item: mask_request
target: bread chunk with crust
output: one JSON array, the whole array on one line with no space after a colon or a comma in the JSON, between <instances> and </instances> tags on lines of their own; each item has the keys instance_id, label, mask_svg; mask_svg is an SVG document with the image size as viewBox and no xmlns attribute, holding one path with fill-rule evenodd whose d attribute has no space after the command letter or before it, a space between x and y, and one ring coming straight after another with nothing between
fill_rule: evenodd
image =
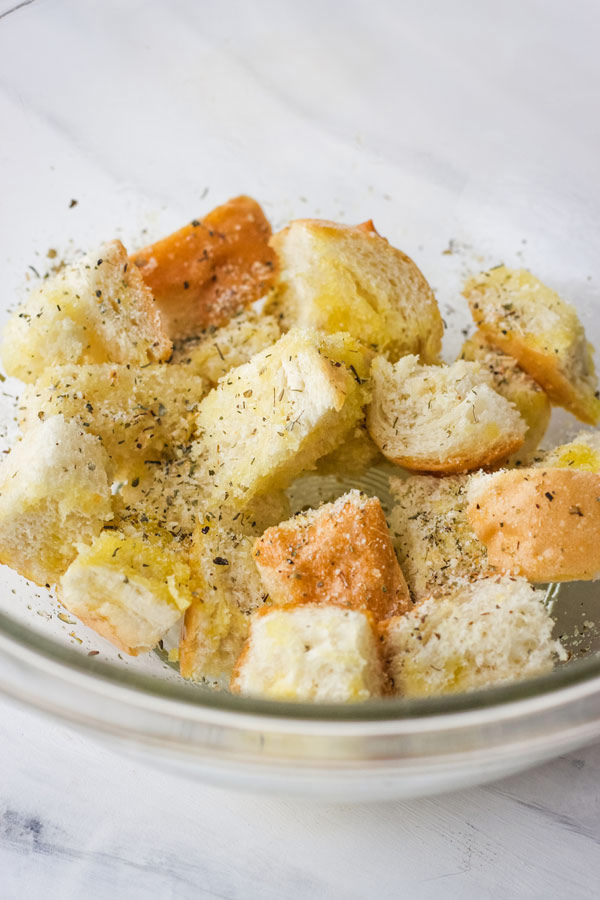
<instances>
[{"instance_id":1,"label":"bread chunk with crust","mask_svg":"<svg viewBox=\"0 0 600 900\"><path fill-rule=\"evenodd\" d=\"M347 335L315 335L300 331L291 331L270 348L254 356L251 361L229 372L200 404L197 416L197 438L194 445L194 456L200 460L207 474L207 492L213 508L243 508L257 495L285 488L296 475L313 467L318 459L336 448L362 417L364 405L368 399L368 388L364 381L370 361L359 343Z\"/></svg>"},{"instance_id":2,"label":"bread chunk with crust","mask_svg":"<svg viewBox=\"0 0 600 900\"><path fill-rule=\"evenodd\" d=\"M566 468L593 472L600 475L600 432L582 431L569 442L539 454L536 458L534 463L535 467L548 468Z\"/></svg>"},{"instance_id":3,"label":"bread chunk with crust","mask_svg":"<svg viewBox=\"0 0 600 900\"><path fill-rule=\"evenodd\" d=\"M151 650L173 625L178 622L194 597L186 550L169 535L153 529L126 533L112 529L103 531L89 546L80 545L78 554L59 582L58 596L64 606L84 623L126 653L134 656Z\"/></svg>"},{"instance_id":4,"label":"bread chunk with crust","mask_svg":"<svg viewBox=\"0 0 600 900\"><path fill-rule=\"evenodd\" d=\"M118 363L140 366L166 359L170 356L172 345L163 328L159 310L148 287L144 284L136 267L130 264L125 249L120 241L115 240L102 245L76 263L63 269L34 288L25 302L11 316L4 328L1 353L6 372L26 382L34 382L47 367L69 364Z\"/></svg>"},{"instance_id":5,"label":"bread chunk with crust","mask_svg":"<svg viewBox=\"0 0 600 900\"><path fill-rule=\"evenodd\" d=\"M25 432L41 419L57 414L75 419L84 430L99 437L111 460L115 478L143 473L147 461L154 465L161 460L173 458L178 450L189 444L194 426L194 415L206 391L204 379L188 374L183 366L151 365L141 368L122 365L100 364L87 366L64 366L46 369L40 378L25 390L19 401L20 425Z\"/></svg>"},{"instance_id":6,"label":"bread chunk with crust","mask_svg":"<svg viewBox=\"0 0 600 900\"><path fill-rule=\"evenodd\" d=\"M282 334L276 319L272 316L258 313L252 310L247 310L232 318L231 321L219 328L212 327L207 329L199 336L181 342L175 346L171 362L185 367L189 374L202 377L208 380L213 386L232 369L247 362L257 353L274 344Z\"/></svg>"},{"instance_id":7,"label":"bread chunk with crust","mask_svg":"<svg viewBox=\"0 0 600 900\"><path fill-rule=\"evenodd\" d=\"M253 558L254 541L264 528L289 515L289 509L282 494L258 499L244 512L231 516L221 513L214 514L207 512L200 516L195 528L190 558L197 591L197 598L187 611L180 646L180 670L183 677L227 687L236 660L247 637L251 613L270 602L268 592L262 582Z\"/></svg>"},{"instance_id":8,"label":"bread chunk with crust","mask_svg":"<svg viewBox=\"0 0 600 900\"><path fill-rule=\"evenodd\" d=\"M285 701L356 702L382 695L384 683L377 639L368 616L359 611L321 604L304 604L299 606L266 608L252 616L249 636L231 678L231 691L245 695Z\"/></svg>"},{"instance_id":9,"label":"bread chunk with crust","mask_svg":"<svg viewBox=\"0 0 600 900\"><path fill-rule=\"evenodd\" d=\"M394 360L405 354L418 354L426 362L437 361L441 347L443 323L434 295L423 275L412 260L377 233L371 221L355 227L318 220L306 219L295 221L273 236L271 243L278 256L280 268L278 284L269 309L279 316L284 328L294 326L328 332L348 332L374 350Z\"/></svg>"},{"instance_id":10,"label":"bread chunk with crust","mask_svg":"<svg viewBox=\"0 0 600 900\"><path fill-rule=\"evenodd\" d=\"M430 476L413 476L406 479L390 477L390 489L395 503L390 515L390 526L393 540L402 569L414 600L418 601L452 591L455 585L479 577L488 570L486 547L478 539L467 518L467 492L470 476L455 475L442 478Z\"/></svg>"},{"instance_id":11,"label":"bread chunk with crust","mask_svg":"<svg viewBox=\"0 0 600 900\"><path fill-rule=\"evenodd\" d=\"M239 311L266 294L274 281L275 255L268 242L271 235L271 228L260 205L250 197L238 196L217 207L201 219L197 219L165 238L132 254L131 259L154 294L170 338L178 340L198 335L207 327L224 325Z\"/></svg>"},{"instance_id":12,"label":"bread chunk with crust","mask_svg":"<svg viewBox=\"0 0 600 900\"><path fill-rule=\"evenodd\" d=\"M110 483L107 473L109 460L99 440L86 432L76 423L57 415L37 424L12 449L0 467L0 562L9 566L38 585L54 584L77 554L76 544L90 541L99 534L104 524L112 518Z\"/></svg>"},{"instance_id":13,"label":"bread chunk with crust","mask_svg":"<svg viewBox=\"0 0 600 900\"><path fill-rule=\"evenodd\" d=\"M367 425L372 438L384 455L392 462L410 470L447 473L459 473L494 464L515 452L523 443L527 426L514 406L494 390L491 374L481 364L459 360L450 366L421 366L416 356L406 356L393 365L382 357L375 358L371 368L373 399L367 411Z\"/></svg>"},{"instance_id":14,"label":"bread chunk with crust","mask_svg":"<svg viewBox=\"0 0 600 900\"><path fill-rule=\"evenodd\" d=\"M485 339L515 358L519 364L546 392L553 403L565 408L582 421L596 425L600 419L600 400L598 396L598 383L593 360L593 348L586 338L584 329L574 308L526 270L511 270L502 265L469 279L463 292L468 301L474 319Z\"/></svg>"},{"instance_id":15,"label":"bread chunk with crust","mask_svg":"<svg viewBox=\"0 0 600 900\"><path fill-rule=\"evenodd\" d=\"M524 443L507 462L508 466L528 465L544 436L550 420L551 406L548 396L543 390L519 365L515 359L487 342L481 333L477 332L463 344L460 358L480 363L487 368L492 376L494 389L515 406L527 426Z\"/></svg>"},{"instance_id":16,"label":"bread chunk with crust","mask_svg":"<svg viewBox=\"0 0 600 900\"><path fill-rule=\"evenodd\" d=\"M529 468L474 476L469 487L468 519L473 529L487 549L489 564L499 571L522 575L532 582L538 583L596 579L600 573L600 475L592 472L565 468Z\"/></svg>"},{"instance_id":17,"label":"bread chunk with crust","mask_svg":"<svg viewBox=\"0 0 600 900\"><path fill-rule=\"evenodd\" d=\"M298 515L267 530L254 544L254 559L264 585L273 602L283 605L306 603L326 603L370 612L376 621L403 613L412 606L406 583L394 551L385 517L378 498L364 496L354 489L333 502Z\"/></svg>"},{"instance_id":18,"label":"bread chunk with crust","mask_svg":"<svg viewBox=\"0 0 600 900\"><path fill-rule=\"evenodd\" d=\"M566 653L558 641L552 639L553 621L544 604L544 591L534 589L524 578L488 577L474 582L456 586L453 592L444 596L426 599L405 616L392 619L385 623L382 629L385 656L396 694L407 697L420 697L464 692L551 672L555 659L566 659Z\"/></svg>"}]
</instances>

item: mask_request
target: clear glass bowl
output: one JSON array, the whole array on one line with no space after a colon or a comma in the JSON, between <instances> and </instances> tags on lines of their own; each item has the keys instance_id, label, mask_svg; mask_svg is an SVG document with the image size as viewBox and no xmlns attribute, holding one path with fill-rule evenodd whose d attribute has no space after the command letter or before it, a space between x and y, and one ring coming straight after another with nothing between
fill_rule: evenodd
<instances>
[{"instance_id":1,"label":"clear glass bowl","mask_svg":"<svg viewBox=\"0 0 600 900\"><path fill-rule=\"evenodd\" d=\"M594 42L598 13L588 7L561 18L518 3L354 4L277 2L201 4L182 0L98 4L46 0L25 5L0 17L0 118L5 128L0 173L3 318L32 279L75 250L118 234L131 249L171 230L241 191L260 199L276 228L293 217L311 215L357 222L373 217L378 229L417 260L437 292L448 327L445 354L452 359L468 320L459 289L465 275L497 262L528 266L576 304L594 342L600 343L598 229L600 205L600 133L588 112L597 96L600 66ZM353 707L291 705L242 699L183 683L159 655L127 660L60 610L53 598L3 567L0 571L0 687L3 692L163 766L218 783L352 800L420 794L484 781L565 751L600 735L600 648L595 625L599 600L596 584L564 586L553 599L558 629L571 651L571 661L547 677L466 695L423 701L386 700ZM8 379L1 385L0 422L3 450L14 437L14 399L19 385ZM579 429L575 420L557 411L547 441L562 441Z\"/></svg>"}]
</instances>

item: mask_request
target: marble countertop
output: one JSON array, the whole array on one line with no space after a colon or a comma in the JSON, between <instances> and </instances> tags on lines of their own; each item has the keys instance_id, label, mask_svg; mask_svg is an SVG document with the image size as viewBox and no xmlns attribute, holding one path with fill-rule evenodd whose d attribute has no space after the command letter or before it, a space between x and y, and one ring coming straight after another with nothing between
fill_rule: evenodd
<instances>
[{"instance_id":1,"label":"marble countertop","mask_svg":"<svg viewBox=\"0 0 600 900\"><path fill-rule=\"evenodd\" d=\"M482 233L481 247L509 255L529 237L527 263L556 278L597 270L598 149L597 87L600 80L597 8L592 0L567 6L560 0L401 3L343 4L325 0L265 0L202 5L192 0L106 0L102 3L0 0L4 42L0 60L0 107L22 130L3 145L7 183L19 174L10 221L11 274L20 279L33 253L73 237L85 244L124 221L133 235L139 211L168 210L150 226L159 234L195 214L210 182L210 200L244 190L260 197L283 220L304 211L360 222L368 213L411 254L415 253L443 290L449 237ZM595 900L600 894L600 744L498 783L441 797L349 807L226 792L160 773L0 698L0 900L139 900L347 900L412 897L416 900ZM562 211L585 196L590 228Z\"/></svg>"},{"instance_id":2,"label":"marble countertop","mask_svg":"<svg viewBox=\"0 0 600 900\"><path fill-rule=\"evenodd\" d=\"M369 896L381 900L409 896L422 900L504 900L508 897L524 900L584 900L597 898L600 866L600 744L578 751L531 771L491 785L439 797L360 806L318 805L292 800L229 792L186 782L123 757L66 728L0 700L0 896L5 900L54 900L156 897L165 900L360 900Z\"/></svg>"}]
</instances>

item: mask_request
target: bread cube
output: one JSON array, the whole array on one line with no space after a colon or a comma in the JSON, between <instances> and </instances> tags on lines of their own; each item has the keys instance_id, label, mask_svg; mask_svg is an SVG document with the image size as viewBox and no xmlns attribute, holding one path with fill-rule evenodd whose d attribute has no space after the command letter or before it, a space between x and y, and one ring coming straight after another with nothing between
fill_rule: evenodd
<instances>
[{"instance_id":1,"label":"bread cube","mask_svg":"<svg viewBox=\"0 0 600 900\"><path fill-rule=\"evenodd\" d=\"M413 261L377 233L371 221L355 227L316 220L297 220L272 237L271 243L277 253L280 269L276 293L268 309L280 317L284 329L293 326L333 333L346 331L376 351L394 360L405 354L419 354L426 363L437 360L441 347L443 324L435 298L425 279Z\"/></svg>"},{"instance_id":2,"label":"bread cube","mask_svg":"<svg viewBox=\"0 0 600 900\"><path fill-rule=\"evenodd\" d=\"M224 325L235 313L266 294L272 285L275 266L275 256L268 244L271 228L259 204L250 197L239 196L216 208L201 220L196 220L171 235L133 254L132 259L157 299L168 335L175 340L197 335L207 327Z\"/></svg>"},{"instance_id":3,"label":"bread cube","mask_svg":"<svg viewBox=\"0 0 600 900\"><path fill-rule=\"evenodd\" d=\"M600 476L594 472L570 468L530 468L473 476L468 489L468 519L479 540L486 546L489 564L499 571L522 575L532 582L539 583L597 579L600 575Z\"/></svg>"},{"instance_id":4,"label":"bread cube","mask_svg":"<svg viewBox=\"0 0 600 900\"><path fill-rule=\"evenodd\" d=\"M342 444L330 453L318 460L316 468L319 475L337 475L342 474L358 476L364 474L368 469L384 461L382 454L368 433L365 422L361 421L348 435Z\"/></svg>"},{"instance_id":5,"label":"bread cube","mask_svg":"<svg viewBox=\"0 0 600 900\"><path fill-rule=\"evenodd\" d=\"M194 425L193 415L205 393L204 379L189 374L184 366L150 365L143 368L109 364L47 368L34 384L27 387L20 399L21 428L26 431L41 419L60 413L67 419L75 418L82 428L99 437L111 460L116 478L127 478L129 474L138 474L159 461L173 456L189 443Z\"/></svg>"},{"instance_id":6,"label":"bread cube","mask_svg":"<svg viewBox=\"0 0 600 900\"><path fill-rule=\"evenodd\" d=\"M368 395L363 379L368 369L368 362L358 343L348 336L319 336L300 331L292 331L247 363L231 371L201 403L197 417L197 438L193 452L208 474L207 493L214 508L244 508L256 495L286 487L295 476L314 466L317 460L337 447L358 422Z\"/></svg>"},{"instance_id":7,"label":"bread cube","mask_svg":"<svg viewBox=\"0 0 600 900\"><path fill-rule=\"evenodd\" d=\"M414 601L420 601L429 596L451 591L456 583L478 577L488 569L486 548L478 539L467 518L467 491L469 476L454 475L441 478L429 476L413 476L406 479L390 477L390 489L395 503L390 515L390 526L394 545Z\"/></svg>"},{"instance_id":8,"label":"bread cube","mask_svg":"<svg viewBox=\"0 0 600 900\"><path fill-rule=\"evenodd\" d=\"M384 684L377 640L368 616L360 611L319 604L306 604L283 608L273 607L264 609L252 616L249 636L231 679L231 689L234 693L286 701L356 702L379 696L383 691Z\"/></svg>"},{"instance_id":9,"label":"bread cube","mask_svg":"<svg viewBox=\"0 0 600 900\"><path fill-rule=\"evenodd\" d=\"M370 612L376 621L399 614L412 607L406 583L396 557L379 498L364 496L354 489L333 502L299 515L268 529L254 544L254 558L264 585L271 599L278 604L325 603Z\"/></svg>"},{"instance_id":10,"label":"bread cube","mask_svg":"<svg viewBox=\"0 0 600 900\"><path fill-rule=\"evenodd\" d=\"M421 366L416 356L406 356L393 365L382 357L376 358L372 365L373 399L367 413L367 425L371 436L381 451L389 460L410 470L450 473L459 473L494 464L515 452L523 443L527 427L515 407L495 391L490 373L478 363L459 360L450 366Z\"/></svg>"},{"instance_id":11,"label":"bread cube","mask_svg":"<svg viewBox=\"0 0 600 900\"><path fill-rule=\"evenodd\" d=\"M58 595L64 606L84 623L124 652L133 656L150 651L174 624L180 620L193 599L194 593L185 547L157 530L124 533L118 530L105 530L88 546L80 545L78 554L59 582Z\"/></svg>"},{"instance_id":12,"label":"bread cube","mask_svg":"<svg viewBox=\"0 0 600 900\"><path fill-rule=\"evenodd\" d=\"M511 270L501 265L469 280L463 292L469 303L473 317L485 339L515 358L519 364L546 392L553 403L565 408L584 422L596 425L600 419L600 400L598 396L598 383L593 360L593 349L586 339L584 329L574 308L526 270Z\"/></svg>"},{"instance_id":13,"label":"bread cube","mask_svg":"<svg viewBox=\"0 0 600 900\"><path fill-rule=\"evenodd\" d=\"M171 352L171 343L163 329L160 314L151 293L135 267L129 263L125 249L120 241L116 240L101 245L98 249L44 281L13 314L4 328L1 351L2 359L6 372L26 382L34 382L47 367L66 364L115 363L142 365L168 358Z\"/></svg>"},{"instance_id":14,"label":"bread cube","mask_svg":"<svg viewBox=\"0 0 600 900\"><path fill-rule=\"evenodd\" d=\"M208 513L196 525L190 559L195 576L199 599L187 610L180 648L180 671L184 678L227 686L236 660L247 636L251 613L270 601L254 562L253 545L262 524L252 515L240 514L234 519ZM266 519L279 516L276 499L271 499Z\"/></svg>"},{"instance_id":15,"label":"bread cube","mask_svg":"<svg viewBox=\"0 0 600 900\"><path fill-rule=\"evenodd\" d=\"M546 431L550 420L551 406L548 396L542 389L519 365L515 359L487 342L481 333L477 332L462 345L461 359L478 362L488 369L492 376L494 389L507 400L513 404L527 425L527 430L524 442L512 457L507 460L507 465L525 465L530 462Z\"/></svg>"},{"instance_id":16,"label":"bread cube","mask_svg":"<svg viewBox=\"0 0 600 900\"><path fill-rule=\"evenodd\" d=\"M275 343L282 334L276 319L272 316L249 311L245 311L220 328L209 328L200 336L183 341L175 347L171 361L186 367L190 374L201 376L209 381L213 386L232 369L249 361L254 355Z\"/></svg>"},{"instance_id":17,"label":"bread cube","mask_svg":"<svg viewBox=\"0 0 600 900\"><path fill-rule=\"evenodd\" d=\"M600 474L600 432L582 431L569 442L542 453L537 456L534 462L534 467L549 468L566 468L587 471Z\"/></svg>"},{"instance_id":18,"label":"bread cube","mask_svg":"<svg viewBox=\"0 0 600 900\"><path fill-rule=\"evenodd\" d=\"M440 598L428 598L406 615L389 620L383 628L384 650L395 693L410 698L464 692L547 673L552 670L555 659L566 659L566 653L558 641L552 639L553 621L544 604L544 592L533 588L523 579L489 577L459 587L452 593Z\"/></svg>"},{"instance_id":19,"label":"bread cube","mask_svg":"<svg viewBox=\"0 0 600 900\"><path fill-rule=\"evenodd\" d=\"M55 584L76 554L75 544L89 541L99 534L105 522L112 519L110 483L107 477L108 458L99 440L88 434L76 423L56 415L33 427L13 448L0 466L0 561L39 585Z\"/></svg>"}]
</instances>

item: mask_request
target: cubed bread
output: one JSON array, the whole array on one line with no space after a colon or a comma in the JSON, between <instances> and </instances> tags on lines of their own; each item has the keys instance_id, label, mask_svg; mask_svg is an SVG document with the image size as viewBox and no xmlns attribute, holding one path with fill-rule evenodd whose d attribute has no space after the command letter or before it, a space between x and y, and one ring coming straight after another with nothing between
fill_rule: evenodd
<instances>
[{"instance_id":1,"label":"cubed bread","mask_svg":"<svg viewBox=\"0 0 600 900\"><path fill-rule=\"evenodd\" d=\"M226 687L248 632L250 614L267 602L269 598L255 565L253 557L253 545L259 530L255 519L239 516L234 520L209 514L196 525L190 560L195 575L198 598L187 611L180 647L180 670L183 677L197 681L204 681Z\"/></svg>"},{"instance_id":2,"label":"cubed bread","mask_svg":"<svg viewBox=\"0 0 600 900\"><path fill-rule=\"evenodd\" d=\"M426 599L405 616L397 617L387 622L383 629L384 652L396 694L406 697L420 697L464 692L551 672L556 658L566 659L566 653L558 641L552 639L553 621L544 604L544 592L533 588L523 579L490 577L458 587L453 593L442 597Z\"/></svg>"},{"instance_id":3,"label":"cubed bread","mask_svg":"<svg viewBox=\"0 0 600 900\"><path fill-rule=\"evenodd\" d=\"M478 362L488 369L492 376L494 389L514 405L527 425L524 443L508 461L506 465L525 465L530 462L546 431L550 420L551 406L548 396L543 390L519 365L515 359L487 342L481 333L477 332L462 345L461 359Z\"/></svg>"},{"instance_id":4,"label":"cubed bread","mask_svg":"<svg viewBox=\"0 0 600 900\"><path fill-rule=\"evenodd\" d=\"M523 369L540 384L554 404L564 407L584 422L595 424L600 420L600 402L591 344L587 341L583 327L574 308L526 270L511 270L502 265L469 280L463 292L469 303L473 317L485 339L515 358Z\"/></svg>"},{"instance_id":5,"label":"cubed bread","mask_svg":"<svg viewBox=\"0 0 600 900\"><path fill-rule=\"evenodd\" d=\"M383 454L392 462L411 470L447 473L459 473L496 463L518 450L523 443L527 427L514 405L495 391L490 373L481 364L459 360L450 366L422 366L415 355L403 358L393 365L383 357L375 358L371 369L373 398L367 412L367 425L372 438Z\"/></svg>"},{"instance_id":6,"label":"cubed bread","mask_svg":"<svg viewBox=\"0 0 600 900\"><path fill-rule=\"evenodd\" d=\"M401 614L412 606L406 583L395 554L386 520L379 499L353 490L333 502L301 514L266 530L254 545L254 559L266 590L273 602L282 605L308 603L325 603L369 612L376 621Z\"/></svg>"},{"instance_id":7,"label":"cubed bread","mask_svg":"<svg viewBox=\"0 0 600 900\"><path fill-rule=\"evenodd\" d=\"M270 309L279 316L284 328L295 326L332 333L347 332L377 351L394 360L405 354L419 354L425 363L437 360L441 347L443 323L434 295L423 275L412 260L377 233L371 221L355 227L317 220L297 220L272 237L271 243L277 253L280 269L278 285Z\"/></svg>"},{"instance_id":8,"label":"cubed bread","mask_svg":"<svg viewBox=\"0 0 600 900\"><path fill-rule=\"evenodd\" d=\"M201 335L181 342L175 346L171 362L185 366L190 374L201 376L214 385L232 369L247 362L256 354L275 343L281 337L281 330L275 317L250 310L245 310L231 319L231 321L219 328L214 327L206 329Z\"/></svg>"},{"instance_id":9,"label":"cubed bread","mask_svg":"<svg viewBox=\"0 0 600 900\"><path fill-rule=\"evenodd\" d=\"M148 365L142 368L124 365L98 364L94 365L47 368L34 384L27 387L19 401L22 428L25 432L41 419L60 413L67 419L75 418L82 428L99 437L111 459L115 476L125 478L131 473L136 474L166 458L172 458L178 449L183 448L189 443L194 426L194 414L206 391L204 379L188 373L184 366Z\"/></svg>"},{"instance_id":10,"label":"cubed bread","mask_svg":"<svg viewBox=\"0 0 600 900\"><path fill-rule=\"evenodd\" d=\"M271 234L271 228L259 204L248 196L239 196L214 209L202 219L195 220L176 232L133 254L132 259L156 298L169 336L175 340L197 335L209 326L222 326L237 312L267 293L274 281L275 255L268 242Z\"/></svg>"},{"instance_id":11,"label":"cubed bread","mask_svg":"<svg viewBox=\"0 0 600 900\"><path fill-rule=\"evenodd\" d=\"M275 344L225 376L200 404L197 419L197 438L193 450L207 474L207 492L213 507L243 508L257 495L286 487L295 476L314 466L317 460L337 447L363 416L363 407L369 396L364 377L368 370L368 362L358 343L348 336L320 336L294 330L283 337Z\"/></svg>"},{"instance_id":12,"label":"cubed bread","mask_svg":"<svg viewBox=\"0 0 600 900\"><path fill-rule=\"evenodd\" d=\"M348 435L342 444L330 453L318 460L316 468L319 475L348 475L359 476L367 470L381 462L385 462L379 449L375 444L369 434L365 422L361 422Z\"/></svg>"},{"instance_id":13,"label":"cubed bread","mask_svg":"<svg viewBox=\"0 0 600 900\"><path fill-rule=\"evenodd\" d=\"M58 597L65 607L85 624L126 653L134 656L151 650L173 625L180 620L193 599L193 590L186 548L168 535L156 530L125 533L111 529L102 532L89 546L80 545L78 554L61 579L58 588Z\"/></svg>"},{"instance_id":14,"label":"cubed bread","mask_svg":"<svg viewBox=\"0 0 600 900\"><path fill-rule=\"evenodd\" d=\"M475 532L487 549L489 564L499 571L522 575L536 583L594 579L600 576L600 475L593 472L563 468L530 468L473 476L468 491L468 519Z\"/></svg>"},{"instance_id":15,"label":"cubed bread","mask_svg":"<svg viewBox=\"0 0 600 900\"><path fill-rule=\"evenodd\" d=\"M26 301L12 315L4 328L1 353L6 372L26 382L34 382L47 367L67 364L116 363L139 365L160 361L169 357L172 346L163 328L159 311L151 292L144 283L136 267L129 263L126 251L121 242L116 240L104 244L75 264L64 268L32 291Z\"/></svg>"},{"instance_id":16,"label":"cubed bread","mask_svg":"<svg viewBox=\"0 0 600 900\"><path fill-rule=\"evenodd\" d=\"M377 640L368 616L360 611L319 604L307 604L299 606L267 608L252 616L249 636L233 673L230 688L235 693L284 701L351 702L362 701L381 695L384 684Z\"/></svg>"},{"instance_id":17,"label":"cubed bread","mask_svg":"<svg viewBox=\"0 0 600 900\"><path fill-rule=\"evenodd\" d=\"M403 571L415 602L430 596L450 592L458 582L479 577L488 570L486 548L478 539L467 518L467 488L470 476L454 475L441 478L430 476L413 476L406 479L390 477L390 490L395 502L390 515L390 525L393 541Z\"/></svg>"},{"instance_id":18,"label":"cubed bread","mask_svg":"<svg viewBox=\"0 0 600 900\"><path fill-rule=\"evenodd\" d=\"M550 468L569 468L600 474L600 432L582 431L569 442L542 453L537 456L534 463L535 467Z\"/></svg>"},{"instance_id":19,"label":"cubed bread","mask_svg":"<svg viewBox=\"0 0 600 900\"><path fill-rule=\"evenodd\" d=\"M75 545L79 542L89 542L99 534L105 522L112 519L110 482L107 476L108 458L98 438L86 433L80 426L57 415L37 424L12 449L0 467L0 561L39 585L56 583L76 554Z\"/></svg>"}]
</instances>

